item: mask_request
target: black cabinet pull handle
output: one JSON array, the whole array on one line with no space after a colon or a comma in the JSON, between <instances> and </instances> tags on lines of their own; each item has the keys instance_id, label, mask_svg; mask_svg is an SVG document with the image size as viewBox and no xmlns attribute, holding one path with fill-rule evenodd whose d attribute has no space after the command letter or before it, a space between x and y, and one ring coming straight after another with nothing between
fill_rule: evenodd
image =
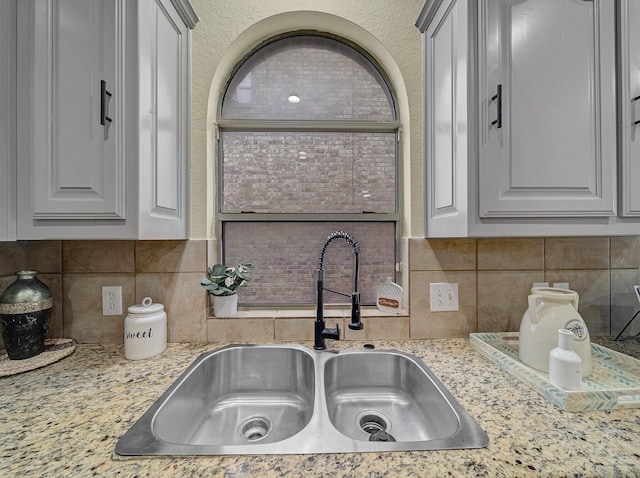
<instances>
[{"instance_id":1,"label":"black cabinet pull handle","mask_svg":"<svg viewBox=\"0 0 640 478\"><path fill-rule=\"evenodd\" d=\"M640 100L640 95L631 99L631 101L632 103L636 101ZM638 120L633 122L633 125L637 125L640 124L640 120Z\"/></svg>"},{"instance_id":2,"label":"black cabinet pull handle","mask_svg":"<svg viewBox=\"0 0 640 478\"><path fill-rule=\"evenodd\" d=\"M499 129L502 127L502 84L498 84L496 89L496 93L491 99L491 101L496 101L497 119L490 123L495 126Z\"/></svg>"},{"instance_id":3,"label":"black cabinet pull handle","mask_svg":"<svg viewBox=\"0 0 640 478\"><path fill-rule=\"evenodd\" d=\"M106 81L101 80L101 92L100 115L100 124L105 125L108 121L109 125L113 120L107 115L108 97L109 99L113 94L106 89Z\"/></svg>"}]
</instances>

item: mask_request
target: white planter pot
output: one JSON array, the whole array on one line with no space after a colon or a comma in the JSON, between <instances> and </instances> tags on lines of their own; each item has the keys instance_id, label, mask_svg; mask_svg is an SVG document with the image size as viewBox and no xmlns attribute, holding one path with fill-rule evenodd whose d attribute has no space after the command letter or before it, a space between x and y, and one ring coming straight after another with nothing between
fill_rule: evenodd
<instances>
[{"instance_id":1,"label":"white planter pot","mask_svg":"<svg viewBox=\"0 0 640 478\"><path fill-rule=\"evenodd\" d=\"M237 313L237 294L229 296L213 296L213 308L214 316L219 317L231 317Z\"/></svg>"}]
</instances>

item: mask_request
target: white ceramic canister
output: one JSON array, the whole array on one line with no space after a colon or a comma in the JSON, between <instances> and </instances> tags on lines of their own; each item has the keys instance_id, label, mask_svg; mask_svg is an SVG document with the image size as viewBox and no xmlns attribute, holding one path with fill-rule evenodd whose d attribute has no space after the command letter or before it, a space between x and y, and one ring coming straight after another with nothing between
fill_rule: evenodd
<instances>
[{"instance_id":1,"label":"white ceramic canister","mask_svg":"<svg viewBox=\"0 0 640 478\"><path fill-rule=\"evenodd\" d=\"M158 303L153 303L151 297L146 297L141 303L128 307L128 315L125 319L124 330L124 342L125 358L132 360L145 359L160 354L166 349L167 327L167 316L163 305Z\"/></svg>"}]
</instances>

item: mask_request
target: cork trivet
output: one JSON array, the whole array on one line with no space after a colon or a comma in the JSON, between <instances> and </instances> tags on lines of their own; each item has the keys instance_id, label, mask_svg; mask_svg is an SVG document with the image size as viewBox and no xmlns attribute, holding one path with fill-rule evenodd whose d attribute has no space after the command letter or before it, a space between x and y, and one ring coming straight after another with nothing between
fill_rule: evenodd
<instances>
[{"instance_id":1,"label":"cork trivet","mask_svg":"<svg viewBox=\"0 0 640 478\"><path fill-rule=\"evenodd\" d=\"M57 338L59 339L46 339L45 344L45 351L33 357L20 360L10 360L6 352L0 356L0 377L8 376L36 369L53 363L69 355L74 352L76 345L74 339Z\"/></svg>"}]
</instances>

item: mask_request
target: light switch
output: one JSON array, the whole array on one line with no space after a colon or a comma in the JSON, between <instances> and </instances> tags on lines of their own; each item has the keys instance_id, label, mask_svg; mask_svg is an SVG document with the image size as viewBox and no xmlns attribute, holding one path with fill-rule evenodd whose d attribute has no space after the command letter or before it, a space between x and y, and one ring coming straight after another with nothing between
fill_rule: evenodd
<instances>
[{"instance_id":1,"label":"light switch","mask_svg":"<svg viewBox=\"0 0 640 478\"><path fill-rule=\"evenodd\" d=\"M455 311L459 310L458 291L458 283L430 283L430 309L432 312L441 311Z\"/></svg>"}]
</instances>

